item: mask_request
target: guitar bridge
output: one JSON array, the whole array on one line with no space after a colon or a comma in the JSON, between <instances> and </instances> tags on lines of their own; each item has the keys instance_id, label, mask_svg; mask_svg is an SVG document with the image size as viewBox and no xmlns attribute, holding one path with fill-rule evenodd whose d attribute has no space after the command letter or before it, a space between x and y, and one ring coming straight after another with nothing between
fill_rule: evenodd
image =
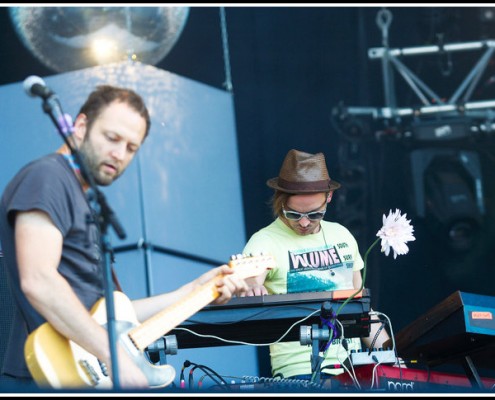
<instances>
[{"instance_id":1,"label":"guitar bridge","mask_svg":"<svg viewBox=\"0 0 495 400\"><path fill-rule=\"evenodd\" d=\"M102 372L105 377L107 377L109 376L108 371L108 369L105 363L104 363L99 360L98 361L99 365Z\"/></svg>"}]
</instances>

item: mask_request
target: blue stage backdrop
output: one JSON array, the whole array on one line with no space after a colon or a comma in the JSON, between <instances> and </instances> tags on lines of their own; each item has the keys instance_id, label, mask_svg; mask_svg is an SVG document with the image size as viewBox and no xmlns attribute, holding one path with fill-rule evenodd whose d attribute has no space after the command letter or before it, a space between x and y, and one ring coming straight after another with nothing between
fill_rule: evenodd
<instances>
[{"instance_id":1,"label":"blue stage backdrop","mask_svg":"<svg viewBox=\"0 0 495 400\"><path fill-rule=\"evenodd\" d=\"M149 107L152 121L150 134L126 173L109 188L103 189L109 203L127 233L126 239L120 240L110 228L110 241L115 251L115 268L124 291L132 299L171 290L193 279L210 268L228 261L230 256L241 252L245 241L245 235L233 98L228 92L140 63L125 62L85 69L42 78L59 97L64 111L74 118L86 97L96 85L105 83L132 88L142 95ZM51 152L64 143L48 115L43 112L41 99L27 96L20 82L0 87L0 129L1 133L0 192L19 168L30 160ZM242 345L181 349L174 355L167 355L167 362L177 369L177 382L184 360L208 366L220 374L233 376L258 375L256 348Z\"/></svg>"}]
</instances>

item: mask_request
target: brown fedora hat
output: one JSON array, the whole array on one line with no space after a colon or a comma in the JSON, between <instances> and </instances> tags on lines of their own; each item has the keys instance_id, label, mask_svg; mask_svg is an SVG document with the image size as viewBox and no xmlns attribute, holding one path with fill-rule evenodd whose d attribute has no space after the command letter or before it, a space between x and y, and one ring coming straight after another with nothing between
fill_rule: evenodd
<instances>
[{"instance_id":1,"label":"brown fedora hat","mask_svg":"<svg viewBox=\"0 0 495 400\"><path fill-rule=\"evenodd\" d=\"M326 192L337 189L341 186L340 183L330 179L327 169L324 155L323 153L311 154L292 149L287 154L283 163L278 177L272 178L267 181L267 185L273 189L289 193L299 194L300 193L309 193Z\"/></svg>"}]
</instances>

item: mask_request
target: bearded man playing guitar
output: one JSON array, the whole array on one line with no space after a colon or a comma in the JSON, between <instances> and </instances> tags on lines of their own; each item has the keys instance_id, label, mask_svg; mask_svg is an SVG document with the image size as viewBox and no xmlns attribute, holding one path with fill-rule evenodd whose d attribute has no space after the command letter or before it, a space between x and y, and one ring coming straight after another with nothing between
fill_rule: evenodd
<instances>
[{"instance_id":1,"label":"bearded man playing guitar","mask_svg":"<svg viewBox=\"0 0 495 400\"><path fill-rule=\"evenodd\" d=\"M37 386L36 376L41 376L41 382L48 380L50 373L42 372L41 364L53 354L61 358L61 349L68 348L72 355L81 350L93 356L103 368L111 374L111 351L99 300L105 295L100 246L100 233L95 223L87 224L87 216L92 214L85 193L88 186L68 146L64 145L58 151L31 162L17 173L5 189L0 205L0 238L11 289L15 298L16 307L13 324L2 373L4 379L8 377L14 380L21 390ZM92 92L80 110L74 123L71 138L97 185L110 186L125 170L143 143L150 129L150 116L142 98L132 90L102 84ZM243 278L237 274L226 264L209 271L172 292L128 302L136 318L129 321L132 327L152 317L181 298L210 283L214 294L207 300L219 304L225 303L234 295L243 294L247 288ZM121 388L141 388L150 386L150 379L124 344L119 342L117 346L118 373ZM167 366L161 371L165 386L174 378L172 367ZM58 358L49 361L51 370L61 364L62 375L68 370ZM41 338L54 338L54 345L44 346L38 339L38 333ZM162 332L141 338L143 346ZM79 358L76 362L78 368L91 362ZM53 381L63 384L64 376L56 376ZM138 343L143 332L133 332ZM87 379L98 384L98 375ZM82 374L92 375L94 366Z\"/></svg>"}]
</instances>

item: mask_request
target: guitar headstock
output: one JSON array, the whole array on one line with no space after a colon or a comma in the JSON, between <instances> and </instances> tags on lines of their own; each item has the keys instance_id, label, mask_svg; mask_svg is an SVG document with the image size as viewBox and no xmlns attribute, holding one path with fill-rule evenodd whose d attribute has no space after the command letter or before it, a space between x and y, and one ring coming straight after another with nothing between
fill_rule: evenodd
<instances>
[{"instance_id":1,"label":"guitar headstock","mask_svg":"<svg viewBox=\"0 0 495 400\"><path fill-rule=\"evenodd\" d=\"M275 261L273 256L265 254L251 255L238 254L236 255L232 255L228 264L237 274L241 274L245 278L253 277L259 275L268 269L273 269L275 265Z\"/></svg>"}]
</instances>

